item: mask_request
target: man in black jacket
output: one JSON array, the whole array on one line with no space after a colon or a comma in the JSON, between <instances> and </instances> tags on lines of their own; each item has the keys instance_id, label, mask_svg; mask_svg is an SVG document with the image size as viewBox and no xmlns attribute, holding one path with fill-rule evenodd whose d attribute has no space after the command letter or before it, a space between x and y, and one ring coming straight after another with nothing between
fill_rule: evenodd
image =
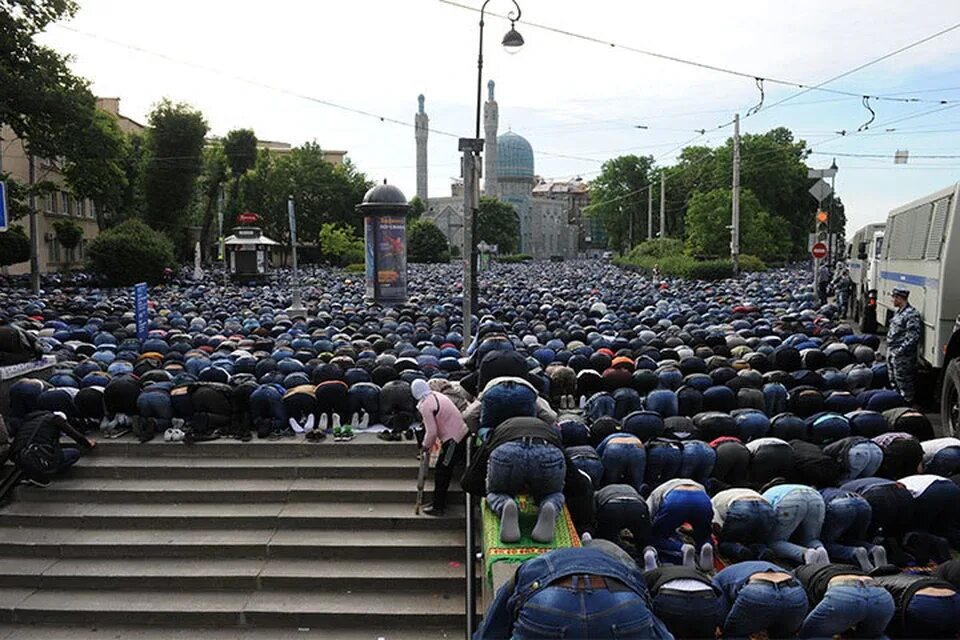
<instances>
[{"instance_id":1,"label":"man in black jacket","mask_svg":"<svg viewBox=\"0 0 960 640\"><path fill-rule=\"evenodd\" d=\"M93 439L89 439L74 428L60 413L39 410L29 413L22 423L17 426L13 436L12 458L24 474L27 482L39 487L48 487L51 483L51 477L62 472L77 462L80 456L80 450L72 447L63 448L60 444L61 435L66 434L85 449L92 449L96 443Z\"/></svg>"}]
</instances>

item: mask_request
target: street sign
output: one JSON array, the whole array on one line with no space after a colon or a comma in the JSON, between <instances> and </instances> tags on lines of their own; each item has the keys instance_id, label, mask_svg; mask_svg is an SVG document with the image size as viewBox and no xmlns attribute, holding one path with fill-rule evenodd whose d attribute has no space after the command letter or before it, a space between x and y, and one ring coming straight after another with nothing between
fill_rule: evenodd
<instances>
[{"instance_id":1,"label":"street sign","mask_svg":"<svg viewBox=\"0 0 960 640\"><path fill-rule=\"evenodd\" d=\"M822 242L816 242L811 249L811 252L814 258L819 260L825 258L827 255L828 249L826 244Z\"/></svg>"},{"instance_id":2,"label":"street sign","mask_svg":"<svg viewBox=\"0 0 960 640\"><path fill-rule=\"evenodd\" d=\"M832 189L826 181L820 179L809 189L809 192L819 203L831 195Z\"/></svg>"},{"instance_id":3,"label":"street sign","mask_svg":"<svg viewBox=\"0 0 960 640\"><path fill-rule=\"evenodd\" d=\"M818 223L827 223L828 219L828 214L824 211L818 211L816 215L816 219Z\"/></svg>"},{"instance_id":4,"label":"street sign","mask_svg":"<svg viewBox=\"0 0 960 640\"><path fill-rule=\"evenodd\" d=\"M297 228L294 204L291 198L288 202L288 221L290 232L292 246L296 246L297 242Z\"/></svg>"},{"instance_id":5,"label":"street sign","mask_svg":"<svg viewBox=\"0 0 960 640\"><path fill-rule=\"evenodd\" d=\"M5 182L0 181L0 233L8 230L8 214L6 192L6 186Z\"/></svg>"},{"instance_id":6,"label":"street sign","mask_svg":"<svg viewBox=\"0 0 960 640\"><path fill-rule=\"evenodd\" d=\"M148 316L147 304L148 298L148 289L146 283L139 283L134 286L134 301L135 323L138 338L142 341L147 338L149 321Z\"/></svg>"}]
</instances>

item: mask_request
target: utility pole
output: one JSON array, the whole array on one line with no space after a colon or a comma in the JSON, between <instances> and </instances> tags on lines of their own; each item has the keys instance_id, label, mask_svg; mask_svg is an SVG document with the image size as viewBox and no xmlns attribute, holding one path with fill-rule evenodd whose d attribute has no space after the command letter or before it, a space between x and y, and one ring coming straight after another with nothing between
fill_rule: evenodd
<instances>
[{"instance_id":1,"label":"utility pole","mask_svg":"<svg viewBox=\"0 0 960 640\"><path fill-rule=\"evenodd\" d=\"M733 170L732 183L732 216L730 249L734 275L739 275L739 255L740 251L739 244L740 232L739 228L740 220L740 123L739 114L736 114L734 120Z\"/></svg>"},{"instance_id":2,"label":"utility pole","mask_svg":"<svg viewBox=\"0 0 960 640\"><path fill-rule=\"evenodd\" d=\"M478 152L474 151L478 147L482 148L483 139L460 139L460 149L463 153L464 205L463 213L464 217L463 234L464 245L463 250L463 347L465 355L472 341L472 316L475 310L474 303L476 280L476 250L474 233L479 194L478 189L477 164Z\"/></svg>"},{"instance_id":3,"label":"utility pole","mask_svg":"<svg viewBox=\"0 0 960 640\"><path fill-rule=\"evenodd\" d=\"M223 283L226 288L228 277L223 229L223 200L224 198L223 187L221 186L218 191L217 209L218 223L218 257L222 264L223 272Z\"/></svg>"},{"instance_id":4,"label":"utility pole","mask_svg":"<svg viewBox=\"0 0 960 640\"><path fill-rule=\"evenodd\" d=\"M29 182L31 189L30 202L30 225L31 247L30 261L31 275L31 284L32 290L35 295L39 295L40 289L39 248L39 230L37 206L37 198L33 188L36 181L36 173L35 158L33 154L28 152L28 172Z\"/></svg>"},{"instance_id":5,"label":"utility pole","mask_svg":"<svg viewBox=\"0 0 960 640\"><path fill-rule=\"evenodd\" d=\"M648 181L648 196L647 219L647 239L649 240L653 238L653 205L652 184Z\"/></svg>"},{"instance_id":6,"label":"utility pole","mask_svg":"<svg viewBox=\"0 0 960 640\"><path fill-rule=\"evenodd\" d=\"M660 202L660 223L659 234L660 238L666 238L665 206L665 170L661 168Z\"/></svg>"},{"instance_id":7,"label":"utility pole","mask_svg":"<svg viewBox=\"0 0 960 640\"><path fill-rule=\"evenodd\" d=\"M629 214L628 222L629 238L629 245L627 249L627 253L634 245L634 225L633 214L632 210ZM620 207L621 217L622 215L622 204Z\"/></svg>"},{"instance_id":8,"label":"utility pole","mask_svg":"<svg viewBox=\"0 0 960 640\"><path fill-rule=\"evenodd\" d=\"M292 267L293 271L292 294L292 302L291 306L287 311L290 316L294 318L299 317L306 318L306 309L302 306L299 277L297 246L297 235L294 200L292 195L288 197L288 219L290 230L292 253Z\"/></svg>"}]
</instances>

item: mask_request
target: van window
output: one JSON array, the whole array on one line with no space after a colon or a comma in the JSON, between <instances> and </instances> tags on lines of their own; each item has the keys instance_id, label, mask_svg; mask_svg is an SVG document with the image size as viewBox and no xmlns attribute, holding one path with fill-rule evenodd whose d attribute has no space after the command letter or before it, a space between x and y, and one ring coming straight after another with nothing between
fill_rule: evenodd
<instances>
[{"instance_id":1,"label":"van window","mask_svg":"<svg viewBox=\"0 0 960 640\"><path fill-rule=\"evenodd\" d=\"M885 237L881 236L875 239L875 244L876 242L874 257L878 259L882 257L883 243L884 238Z\"/></svg>"}]
</instances>

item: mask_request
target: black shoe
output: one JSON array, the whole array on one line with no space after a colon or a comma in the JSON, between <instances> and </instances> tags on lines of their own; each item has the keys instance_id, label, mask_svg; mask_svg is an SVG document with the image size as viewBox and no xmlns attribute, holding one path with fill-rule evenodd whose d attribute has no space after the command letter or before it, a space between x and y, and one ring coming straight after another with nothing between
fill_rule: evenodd
<instances>
[{"instance_id":1,"label":"black shoe","mask_svg":"<svg viewBox=\"0 0 960 640\"><path fill-rule=\"evenodd\" d=\"M378 438L384 441L391 442L396 442L402 440L402 435L391 431L383 431L378 434Z\"/></svg>"},{"instance_id":2,"label":"black shoe","mask_svg":"<svg viewBox=\"0 0 960 640\"><path fill-rule=\"evenodd\" d=\"M432 504L426 506L421 509L421 511L424 515L433 516L445 516L445 507L436 507Z\"/></svg>"},{"instance_id":3,"label":"black shoe","mask_svg":"<svg viewBox=\"0 0 960 640\"><path fill-rule=\"evenodd\" d=\"M44 479L37 479L25 477L23 481L28 484L41 488L46 488L51 487L52 481Z\"/></svg>"}]
</instances>

